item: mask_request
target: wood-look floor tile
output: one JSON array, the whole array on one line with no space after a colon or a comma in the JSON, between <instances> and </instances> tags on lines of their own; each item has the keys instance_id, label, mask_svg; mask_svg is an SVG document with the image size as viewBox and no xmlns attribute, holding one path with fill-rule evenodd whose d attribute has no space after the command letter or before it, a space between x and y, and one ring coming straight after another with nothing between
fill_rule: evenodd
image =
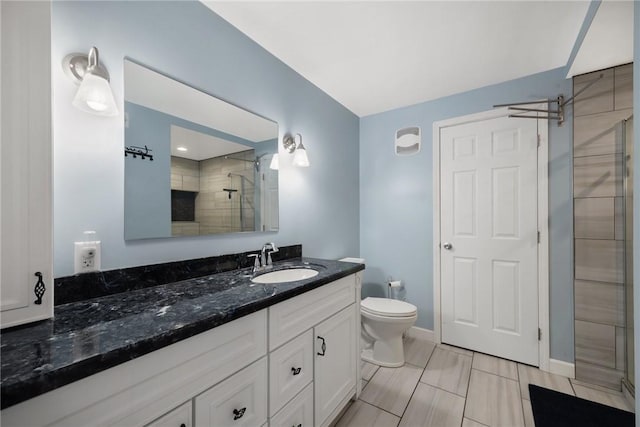
<instances>
[{"instance_id":1,"label":"wood-look floor tile","mask_svg":"<svg viewBox=\"0 0 640 427\"><path fill-rule=\"evenodd\" d=\"M624 283L624 241L606 240L575 239L575 279L606 282L611 283Z\"/></svg>"},{"instance_id":2,"label":"wood-look floor tile","mask_svg":"<svg viewBox=\"0 0 640 427\"><path fill-rule=\"evenodd\" d=\"M585 362L580 360L575 360L575 374L578 379L592 384L596 384L614 390L619 391L621 386L621 381L624 376L624 372L622 370L618 370Z\"/></svg>"},{"instance_id":3,"label":"wood-look floor tile","mask_svg":"<svg viewBox=\"0 0 640 427\"><path fill-rule=\"evenodd\" d=\"M532 408L530 400L522 399L522 404L524 417L525 427L535 427L535 422L534 420Z\"/></svg>"},{"instance_id":4,"label":"wood-look floor tile","mask_svg":"<svg viewBox=\"0 0 640 427\"><path fill-rule=\"evenodd\" d=\"M624 197L616 197L614 202L615 232L615 240L625 240L625 231L624 208Z\"/></svg>"},{"instance_id":5,"label":"wood-look floor tile","mask_svg":"<svg viewBox=\"0 0 640 427\"><path fill-rule=\"evenodd\" d=\"M360 399L373 405L399 416L401 417L419 380L422 369L409 365L404 365L403 367L397 368L390 368L380 367L361 394Z\"/></svg>"},{"instance_id":6,"label":"wood-look floor tile","mask_svg":"<svg viewBox=\"0 0 640 427\"><path fill-rule=\"evenodd\" d=\"M624 285L615 283L611 283L580 280L575 280L574 285L575 307L575 319L584 321L621 326L625 325L624 310Z\"/></svg>"},{"instance_id":7,"label":"wood-look floor tile","mask_svg":"<svg viewBox=\"0 0 640 427\"><path fill-rule=\"evenodd\" d=\"M578 157L618 153L622 152L621 138L617 135L620 122L633 114L632 108L627 110L607 112L580 117L576 117L574 121L574 157Z\"/></svg>"},{"instance_id":8,"label":"wood-look floor tile","mask_svg":"<svg viewBox=\"0 0 640 427\"><path fill-rule=\"evenodd\" d=\"M616 368L615 340L616 336L615 330L615 326L577 320L575 322L575 356L576 360L604 366L610 368Z\"/></svg>"},{"instance_id":9,"label":"wood-look floor tile","mask_svg":"<svg viewBox=\"0 0 640 427\"><path fill-rule=\"evenodd\" d=\"M518 381L517 366L515 362L484 354L482 353L474 353L472 368L504 377Z\"/></svg>"},{"instance_id":10,"label":"wood-look floor tile","mask_svg":"<svg viewBox=\"0 0 640 427\"><path fill-rule=\"evenodd\" d=\"M612 111L614 107L614 69L609 69L576 76L573 81L573 89L574 93L581 91L580 96L576 97L573 106L573 113L575 117L607 111ZM601 74L603 78L599 78ZM588 88L584 89L588 84Z\"/></svg>"},{"instance_id":11,"label":"wood-look floor tile","mask_svg":"<svg viewBox=\"0 0 640 427\"><path fill-rule=\"evenodd\" d=\"M472 369L465 411L465 416L489 426L524 426L522 403L518 391L518 382L514 380Z\"/></svg>"},{"instance_id":12,"label":"wood-look floor tile","mask_svg":"<svg viewBox=\"0 0 640 427\"><path fill-rule=\"evenodd\" d=\"M631 407L622 393L613 391L607 392L601 391L590 387L574 384L573 386L577 397L596 402L609 406L624 410L633 412L633 408Z\"/></svg>"},{"instance_id":13,"label":"wood-look floor tile","mask_svg":"<svg viewBox=\"0 0 640 427\"><path fill-rule=\"evenodd\" d=\"M463 418L462 427L489 427L476 421L472 420L468 418Z\"/></svg>"},{"instance_id":14,"label":"wood-look floor tile","mask_svg":"<svg viewBox=\"0 0 640 427\"><path fill-rule=\"evenodd\" d=\"M349 408L334 427L396 427L400 420L400 418L360 400L356 400Z\"/></svg>"},{"instance_id":15,"label":"wood-look floor tile","mask_svg":"<svg viewBox=\"0 0 640 427\"><path fill-rule=\"evenodd\" d=\"M615 235L615 197L601 198L578 198L574 199L574 238L597 239L614 239Z\"/></svg>"},{"instance_id":16,"label":"wood-look floor tile","mask_svg":"<svg viewBox=\"0 0 640 427\"><path fill-rule=\"evenodd\" d=\"M369 382L363 379L361 380L362 384L362 390L364 390L364 389L368 383Z\"/></svg>"},{"instance_id":17,"label":"wood-look floor tile","mask_svg":"<svg viewBox=\"0 0 640 427\"><path fill-rule=\"evenodd\" d=\"M616 110L626 108L633 108L633 64L627 64L614 68L614 99L615 103L614 107Z\"/></svg>"},{"instance_id":18,"label":"wood-look floor tile","mask_svg":"<svg viewBox=\"0 0 640 427\"><path fill-rule=\"evenodd\" d=\"M525 365L518 364L518 370L521 393L522 398L528 400L530 399L529 394L528 385L533 384L568 394L574 395L573 390L568 378L542 371L537 368Z\"/></svg>"},{"instance_id":19,"label":"wood-look floor tile","mask_svg":"<svg viewBox=\"0 0 640 427\"><path fill-rule=\"evenodd\" d=\"M467 389L472 362L472 356L462 354L436 347L420 380L422 382L456 394L463 397L466 396Z\"/></svg>"},{"instance_id":20,"label":"wood-look floor tile","mask_svg":"<svg viewBox=\"0 0 640 427\"><path fill-rule=\"evenodd\" d=\"M570 382L574 388L576 385L580 386L587 387L604 392L615 393L619 392L619 390L613 390L609 387L602 386L597 384L591 383L577 379L572 378L571 377Z\"/></svg>"},{"instance_id":21,"label":"wood-look floor tile","mask_svg":"<svg viewBox=\"0 0 640 427\"><path fill-rule=\"evenodd\" d=\"M435 347L434 343L423 338L413 336L409 336L404 339L405 362L417 366L424 368Z\"/></svg>"},{"instance_id":22,"label":"wood-look floor tile","mask_svg":"<svg viewBox=\"0 0 640 427\"><path fill-rule=\"evenodd\" d=\"M462 421L465 403L465 399L459 396L425 384L420 383L417 387L400 423L400 427L459 426Z\"/></svg>"},{"instance_id":23,"label":"wood-look floor tile","mask_svg":"<svg viewBox=\"0 0 640 427\"><path fill-rule=\"evenodd\" d=\"M368 362L362 361L361 375L363 380L370 381L373 376L376 372L378 370L379 366Z\"/></svg>"},{"instance_id":24,"label":"wood-look floor tile","mask_svg":"<svg viewBox=\"0 0 640 427\"><path fill-rule=\"evenodd\" d=\"M622 154L608 154L604 155L581 157L574 158L574 197L578 198L593 197L609 197L622 196L622 185L623 181L622 172Z\"/></svg>"},{"instance_id":25,"label":"wood-look floor tile","mask_svg":"<svg viewBox=\"0 0 640 427\"><path fill-rule=\"evenodd\" d=\"M441 349L455 352L461 354L469 356L473 356L473 351L466 349L447 344L442 343L437 345L437 348L441 348Z\"/></svg>"},{"instance_id":26,"label":"wood-look floor tile","mask_svg":"<svg viewBox=\"0 0 640 427\"><path fill-rule=\"evenodd\" d=\"M622 327L615 327L616 332L615 345L616 360L615 365L616 369L621 370L625 370L626 354L626 328Z\"/></svg>"}]
</instances>

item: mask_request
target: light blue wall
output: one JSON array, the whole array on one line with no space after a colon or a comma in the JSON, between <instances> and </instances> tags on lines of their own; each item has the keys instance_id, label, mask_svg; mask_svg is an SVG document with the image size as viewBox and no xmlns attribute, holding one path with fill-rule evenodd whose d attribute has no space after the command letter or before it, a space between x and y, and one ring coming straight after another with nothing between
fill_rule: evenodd
<instances>
[{"instance_id":1,"label":"light blue wall","mask_svg":"<svg viewBox=\"0 0 640 427\"><path fill-rule=\"evenodd\" d=\"M110 269L257 249L266 241L274 241L280 245L302 243L305 255L329 258L357 255L359 246L358 163L359 130L357 117L259 46L199 2L56 2L52 14L52 66L54 138L54 273L56 277L73 274L73 241L81 238L83 230L96 230L102 241L102 268ZM87 52L93 44L99 48L101 60L109 70L112 85L119 108L123 111L123 58L129 57L206 91L278 122L280 138L287 132L302 133L312 166L306 169L291 167L292 155L280 151L280 232L274 233L223 235L124 242L124 219L124 136L123 115L113 118L93 116L70 106L76 87L64 74L59 65L66 54L73 52Z\"/></svg>"},{"instance_id":2,"label":"light blue wall","mask_svg":"<svg viewBox=\"0 0 640 427\"><path fill-rule=\"evenodd\" d=\"M170 186L171 150L170 132L171 116L136 104L125 102L125 109L128 125L125 129L125 136L126 146L149 147L152 151L153 161L130 155L125 158L125 174L126 180L124 192L125 201L124 206L124 236L128 239L136 239L154 237L170 237L172 232L171 227L171 195Z\"/></svg>"},{"instance_id":3,"label":"light blue wall","mask_svg":"<svg viewBox=\"0 0 640 427\"><path fill-rule=\"evenodd\" d=\"M634 1L634 68L633 72L634 104L634 190L634 235L634 257L633 264L634 286L637 288L640 283L640 220L640 199L639 195L640 191L640 125L637 118L640 110L640 1ZM635 375L636 395L635 393L636 408L640 408L640 393L639 391L640 377L640 294L637 290L634 293L634 309ZM640 417L636 417L636 426L640 426Z\"/></svg>"},{"instance_id":4,"label":"light blue wall","mask_svg":"<svg viewBox=\"0 0 640 427\"><path fill-rule=\"evenodd\" d=\"M559 94L572 95L572 82L565 78L564 67L551 71L363 118L360 122L360 254L366 261L363 296L384 293L383 285L390 276L404 281L407 289L407 300L418 306L418 326L433 330L433 259L432 126L434 121L490 110L493 104L548 98L554 98ZM567 120L561 128L550 122L549 132L550 288L551 334L550 341L552 358L572 362L574 358L573 332L572 235L572 114L570 110L566 114ZM394 156L393 143L395 130L409 126L421 126L423 147L418 155L406 157Z\"/></svg>"}]
</instances>

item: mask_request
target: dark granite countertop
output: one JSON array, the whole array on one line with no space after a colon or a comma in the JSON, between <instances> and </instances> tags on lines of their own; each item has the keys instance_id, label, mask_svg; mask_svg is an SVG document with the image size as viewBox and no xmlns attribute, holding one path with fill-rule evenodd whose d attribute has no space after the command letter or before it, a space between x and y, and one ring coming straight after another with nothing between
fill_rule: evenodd
<instances>
[{"instance_id":1,"label":"dark granite countertop","mask_svg":"<svg viewBox=\"0 0 640 427\"><path fill-rule=\"evenodd\" d=\"M239 269L173 283L145 288L56 306L53 319L6 330L0 334L1 378L1 403L2 409L177 342L364 269L365 265L309 258L297 258L275 263L273 271L303 265L320 271L316 277L294 282L274 284L254 284L250 281L251 269Z\"/></svg>"}]
</instances>

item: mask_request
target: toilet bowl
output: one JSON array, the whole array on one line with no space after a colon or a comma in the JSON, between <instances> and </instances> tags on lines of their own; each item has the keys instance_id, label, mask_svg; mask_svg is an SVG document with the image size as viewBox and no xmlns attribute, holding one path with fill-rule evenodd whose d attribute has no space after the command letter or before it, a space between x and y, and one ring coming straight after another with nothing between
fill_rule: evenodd
<instances>
[{"instance_id":1,"label":"toilet bowl","mask_svg":"<svg viewBox=\"0 0 640 427\"><path fill-rule=\"evenodd\" d=\"M399 367L405 365L404 352L402 339L403 333L416 323L417 315L417 308L412 304L402 301L385 298L368 297L361 301L361 319L364 338L373 341L372 348L364 350L362 354L362 359L371 363L386 367Z\"/></svg>"}]
</instances>

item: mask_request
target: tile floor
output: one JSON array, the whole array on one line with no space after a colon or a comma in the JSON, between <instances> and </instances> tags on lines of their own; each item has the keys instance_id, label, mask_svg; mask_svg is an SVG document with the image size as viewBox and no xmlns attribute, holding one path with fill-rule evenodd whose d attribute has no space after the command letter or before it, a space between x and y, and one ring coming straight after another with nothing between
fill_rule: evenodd
<instances>
[{"instance_id":1,"label":"tile floor","mask_svg":"<svg viewBox=\"0 0 640 427\"><path fill-rule=\"evenodd\" d=\"M480 427L485 426L534 427L533 416L529 399L528 384L531 383L622 409L633 411L621 393L541 371L536 368L443 344L439 345L414 337L406 337L405 342L405 366L398 368L386 368L363 362L362 375L363 391L358 401L353 402L336 424L336 427L422 427Z\"/></svg>"}]
</instances>

